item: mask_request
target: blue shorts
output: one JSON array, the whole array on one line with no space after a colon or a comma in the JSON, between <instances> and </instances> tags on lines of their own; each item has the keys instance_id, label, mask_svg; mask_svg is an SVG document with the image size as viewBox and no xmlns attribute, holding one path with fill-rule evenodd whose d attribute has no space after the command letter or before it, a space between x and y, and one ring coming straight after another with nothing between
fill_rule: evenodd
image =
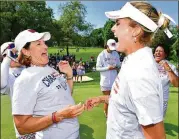
<instances>
[{"instance_id":1,"label":"blue shorts","mask_svg":"<svg viewBox=\"0 0 179 139\"><path fill-rule=\"evenodd\" d=\"M73 71L73 76L77 76L77 72L74 68Z\"/></svg>"}]
</instances>

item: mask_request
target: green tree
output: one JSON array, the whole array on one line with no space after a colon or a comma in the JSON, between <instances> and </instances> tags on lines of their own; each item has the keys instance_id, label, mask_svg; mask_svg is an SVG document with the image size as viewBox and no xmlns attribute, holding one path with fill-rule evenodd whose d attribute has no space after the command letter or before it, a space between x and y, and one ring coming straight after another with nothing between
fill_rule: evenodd
<instances>
[{"instance_id":1,"label":"green tree","mask_svg":"<svg viewBox=\"0 0 179 139\"><path fill-rule=\"evenodd\" d=\"M53 16L53 12L51 8L47 8L46 5L45 1L0 1L1 8L0 9L0 16L1 22L0 31L1 35L0 42L1 44L7 41L12 41L20 31L24 30L29 28L34 29L40 32L43 31L50 31L52 23Z\"/></svg>"},{"instance_id":2,"label":"green tree","mask_svg":"<svg viewBox=\"0 0 179 139\"><path fill-rule=\"evenodd\" d=\"M107 21L106 22L103 28L103 34L104 44L106 44L107 40L110 39L115 39L114 36L114 34L111 30L111 29L115 23L113 21L109 20Z\"/></svg>"},{"instance_id":3,"label":"green tree","mask_svg":"<svg viewBox=\"0 0 179 139\"><path fill-rule=\"evenodd\" d=\"M55 46L53 45L58 46L62 45L62 43L61 43L63 40L63 32L61 28L63 28L60 26L62 25L58 23L58 20L54 19L53 20L52 24L50 24L51 28L50 26L50 31L52 35L51 39L50 40L52 46Z\"/></svg>"},{"instance_id":4,"label":"green tree","mask_svg":"<svg viewBox=\"0 0 179 139\"><path fill-rule=\"evenodd\" d=\"M174 62L178 62L179 54L179 48L178 43L179 45L178 41L178 37L177 39L173 45L170 47L172 48L171 52L171 56L170 56L173 61Z\"/></svg>"},{"instance_id":5,"label":"green tree","mask_svg":"<svg viewBox=\"0 0 179 139\"><path fill-rule=\"evenodd\" d=\"M85 17L86 13L87 13L86 8L80 1L69 1L64 4L59 6L59 10L61 13L61 15L59 21L58 21L62 28L61 28L64 35L63 38L64 36L63 42L64 40L64 45L67 45L67 50L69 45L68 41L71 43L69 44L73 43L73 39L74 41L76 37L80 37L76 35L79 34L87 34L92 27L90 23L88 23L85 21ZM69 52L67 51L67 55L69 55ZM77 44L79 43L78 41Z\"/></svg>"},{"instance_id":6,"label":"green tree","mask_svg":"<svg viewBox=\"0 0 179 139\"><path fill-rule=\"evenodd\" d=\"M94 29L91 33L89 37L90 37L90 45L94 47L98 47L96 46L100 47L104 47L103 32L103 28L97 28L99 29Z\"/></svg>"}]
</instances>

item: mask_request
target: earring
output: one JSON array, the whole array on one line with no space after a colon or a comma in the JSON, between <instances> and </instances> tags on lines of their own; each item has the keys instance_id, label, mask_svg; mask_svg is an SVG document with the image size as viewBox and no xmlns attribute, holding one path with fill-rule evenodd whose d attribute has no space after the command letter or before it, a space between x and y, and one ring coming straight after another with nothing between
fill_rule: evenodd
<instances>
[{"instance_id":1,"label":"earring","mask_svg":"<svg viewBox=\"0 0 179 139\"><path fill-rule=\"evenodd\" d=\"M135 44L137 41L135 36L134 41Z\"/></svg>"}]
</instances>

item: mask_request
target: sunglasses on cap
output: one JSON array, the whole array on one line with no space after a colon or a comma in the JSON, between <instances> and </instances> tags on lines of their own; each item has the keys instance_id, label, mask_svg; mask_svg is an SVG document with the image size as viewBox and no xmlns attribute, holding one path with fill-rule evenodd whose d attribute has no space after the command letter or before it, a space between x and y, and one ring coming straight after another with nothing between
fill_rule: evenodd
<instances>
[{"instance_id":1,"label":"sunglasses on cap","mask_svg":"<svg viewBox=\"0 0 179 139\"><path fill-rule=\"evenodd\" d=\"M15 48L15 47L14 43L13 43L9 44L9 45L7 49L11 49Z\"/></svg>"},{"instance_id":2,"label":"sunglasses on cap","mask_svg":"<svg viewBox=\"0 0 179 139\"><path fill-rule=\"evenodd\" d=\"M8 55L12 60L15 60L18 56L18 55L13 53L11 50L14 48L15 48L15 47L14 43L13 43L9 44L9 45L4 51L8 49L9 49L10 53ZM6 55L7 57L7 54L2 55L5 57Z\"/></svg>"},{"instance_id":3,"label":"sunglasses on cap","mask_svg":"<svg viewBox=\"0 0 179 139\"><path fill-rule=\"evenodd\" d=\"M8 49L12 49L16 47L15 46L14 43L12 43L7 46L9 47L6 47L6 49L4 49L2 53L3 53ZM5 57L7 54L2 55Z\"/></svg>"},{"instance_id":4,"label":"sunglasses on cap","mask_svg":"<svg viewBox=\"0 0 179 139\"><path fill-rule=\"evenodd\" d=\"M14 52L10 51L10 57L11 57L15 59L19 56L18 55L13 53ZM8 49L12 49L16 47L15 46L13 42L12 45L11 43L8 47Z\"/></svg>"}]
</instances>

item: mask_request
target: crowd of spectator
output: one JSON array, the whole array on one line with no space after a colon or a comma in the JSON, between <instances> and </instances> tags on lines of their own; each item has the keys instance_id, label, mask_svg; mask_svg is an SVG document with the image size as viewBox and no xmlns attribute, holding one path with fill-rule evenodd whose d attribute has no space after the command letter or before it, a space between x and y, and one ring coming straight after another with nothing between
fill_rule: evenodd
<instances>
[{"instance_id":1,"label":"crowd of spectator","mask_svg":"<svg viewBox=\"0 0 179 139\"><path fill-rule=\"evenodd\" d=\"M49 61L48 65L53 68L57 70L59 70L57 64L58 64L60 60L67 60L70 64L72 67L75 62L75 64L78 68L78 65L82 65L84 67L85 71L95 71L91 69L94 69L95 63L95 58L96 57L92 56L88 59L90 60L84 61L82 57L78 60L76 59L75 55L71 54L69 56L65 55L61 55L58 53L54 53L52 54L53 53L49 54Z\"/></svg>"}]
</instances>

